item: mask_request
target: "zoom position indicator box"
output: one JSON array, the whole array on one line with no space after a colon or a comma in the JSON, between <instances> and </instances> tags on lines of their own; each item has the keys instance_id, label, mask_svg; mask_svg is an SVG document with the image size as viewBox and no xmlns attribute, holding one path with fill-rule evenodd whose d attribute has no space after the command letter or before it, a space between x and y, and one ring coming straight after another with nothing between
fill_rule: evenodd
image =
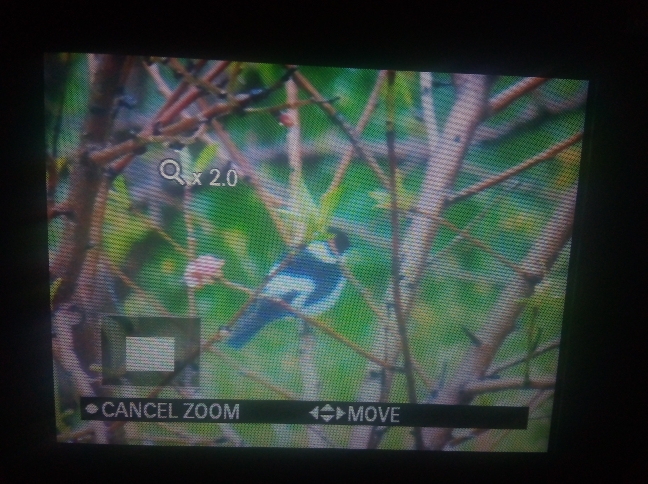
<instances>
[{"instance_id":1,"label":"zoom position indicator box","mask_svg":"<svg viewBox=\"0 0 648 484\"><path fill-rule=\"evenodd\" d=\"M167 337L126 337L126 371L157 371L170 372L174 371L174 355L175 339Z\"/></svg>"},{"instance_id":2,"label":"zoom position indicator box","mask_svg":"<svg viewBox=\"0 0 648 484\"><path fill-rule=\"evenodd\" d=\"M199 386L200 334L200 322L198 318L183 317L102 315L101 319L102 339L102 385L156 386L173 384L177 386L195 388Z\"/></svg>"}]
</instances>

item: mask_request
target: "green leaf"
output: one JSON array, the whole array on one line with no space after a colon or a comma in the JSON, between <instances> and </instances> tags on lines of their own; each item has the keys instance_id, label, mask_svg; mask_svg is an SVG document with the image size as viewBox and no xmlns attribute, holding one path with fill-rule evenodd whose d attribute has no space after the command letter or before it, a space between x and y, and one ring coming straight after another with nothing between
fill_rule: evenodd
<instances>
[{"instance_id":1,"label":"green leaf","mask_svg":"<svg viewBox=\"0 0 648 484\"><path fill-rule=\"evenodd\" d=\"M218 145L214 144L210 144L205 146L198 156L195 162L194 169L195 172L202 172L206 170L216 157L218 150Z\"/></svg>"},{"instance_id":2,"label":"green leaf","mask_svg":"<svg viewBox=\"0 0 648 484\"><path fill-rule=\"evenodd\" d=\"M109 193L103 230L102 244L112 262L117 265L121 264L131 249L133 243L142 240L148 232L148 226L130 211L131 202L122 174L113 181L112 189Z\"/></svg>"},{"instance_id":3,"label":"green leaf","mask_svg":"<svg viewBox=\"0 0 648 484\"><path fill-rule=\"evenodd\" d=\"M58 278L51 284L50 289L50 305L52 309L53 307L53 301L56 294L63 280L62 278Z\"/></svg>"},{"instance_id":4,"label":"green leaf","mask_svg":"<svg viewBox=\"0 0 648 484\"><path fill-rule=\"evenodd\" d=\"M338 206L342 198L343 192L340 185L337 188L323 195L320 201L318 231L326 230L330 224L336 209Z\"/></svg>"},{"instance_id":5,"label":"green leaf","mask_svg":"<svg viewBox=\"0 0 648 484\"><path fill-rule=\"evenodd\" d=\"M128 197L128 191L125 183L125 179L123 175L118 175L114 180L112 184L112 188L118 193L123 194L127 197Z\"/></svg>"}]
</instances>

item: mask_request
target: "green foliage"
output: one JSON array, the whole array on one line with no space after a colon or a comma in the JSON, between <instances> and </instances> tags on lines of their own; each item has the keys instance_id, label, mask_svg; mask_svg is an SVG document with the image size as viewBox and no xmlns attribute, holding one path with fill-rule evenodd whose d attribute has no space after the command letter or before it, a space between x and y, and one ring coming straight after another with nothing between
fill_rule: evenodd
<instances>
[{"instance_id":1,"label":"green foliage","mask_svg":"<svg viewBox=\"0 0 648 484\"><path fill-rule=\"evenodd\" d=\"M122 175L119 175L114 181L108 196L102 239L103 247L113 263L119 265L123 263L135 243L144 239L148 232L148 228L145 222L131 211L131 200Z\"/></svg>"}]
</instances>

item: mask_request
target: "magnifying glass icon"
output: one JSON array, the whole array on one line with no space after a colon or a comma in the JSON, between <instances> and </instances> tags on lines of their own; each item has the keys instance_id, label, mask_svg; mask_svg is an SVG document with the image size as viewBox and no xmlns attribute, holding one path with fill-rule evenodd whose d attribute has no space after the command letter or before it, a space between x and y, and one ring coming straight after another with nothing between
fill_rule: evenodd
<instances>
[{"instance_id":1,"label":"magnifying glass icon","mask_svg":"<svg viewBox=\"0 0 648 484\"><path fill-rule=\"evenodd\" d=\"M168 180L174 180L183 187L186 183L181 177L181 168L178 162L172 158L168 158L161 161L159 168L160 175L164 178ZM166 171L167 166L173 167L170 173Z\"/></svg>"}]
</instances>

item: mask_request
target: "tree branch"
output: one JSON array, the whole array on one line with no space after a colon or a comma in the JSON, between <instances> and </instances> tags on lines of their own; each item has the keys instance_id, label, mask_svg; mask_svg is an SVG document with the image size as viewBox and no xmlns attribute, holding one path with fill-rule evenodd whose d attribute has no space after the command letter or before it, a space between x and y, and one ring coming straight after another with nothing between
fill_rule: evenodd
<instances>
[{"instance_id":1,"label":"tree branch","mask_svg":"<svg viewBox=\"0 0 648 484\"><path fill-rule=\"evenodd\" d=\"M91 222L95 201L102 179L102 170L88 161L87 157L83 155L74 160L69 183L70 187L66 205L71 212L71 216L66 218L60 247L50 265L50 274L53 279L62 278L63 282L59 288L54 303L55 308L61 301L67 301L72 295L85 258L85 251L89 242ZM115 97L119 91L121 74L126 59L122 56L98 55L96 59L96 72L93 77L88 104L88 113L84 123L82 141L80 151L84 152L91 147L104 143L108 137L111 125L113 104Z\"/></svg>"},{"instance_id":2,"label":"tree branch","mask_svg":"<svg viewBox=\"0 0 648 484\"><path fill-rule=\"evenodd\" d=\"M497 375L503 371L519 364L525 363L529 357L525 355L524 356L512 358L491 367L485 375L487 378ZM537 348L530 356L531 359L541 355L560 346L560 337Z\"/></svg>"},{"instance_id":3,"label":"tree branch","mask_svg":"<svg viewBox=\"0 0 648 484\"><path fill-rule=\"evenodd\" d=\"M421 72L420 75L421 101L423 112L423 119L426 125L427 137L430 153L433 153L438 142L439 137L439 133L434 106L432 93L433 79L432 73L426 72Z\"/></svg>"},{"instance_id":4,"label":"tree branch","mask_svg":"<svg viewBox=\"0 0 648 484\"><path fill-rule=\"evenodd\" d=\"M400 288L401 272L400 268L399 215L396 185L396 176L397 170L394 146L395 142L394 120L395 112L393 87L395 78L395 71L388 71L387 108L386 135L389 155L391 206L392 250L392 281L395 313L400 339L400 346L403 353L404 365L409 403L415 404L417 400L416 389L412 366L406 323L404 319ZM415 439L415 447L418 451L423 449L423 443L420 428L416 427L414 431Z\"/></svg>"},{"instance_id":5,"label":"tree branch","mask_svg":"<svg viewBox=\"0 0 648 484\"><path fill-rule=\"evenodd\" d=\"M568 147L574 144L582 139L583 133L579 132L564 140L552 146L546 150L511 168L501 173L472 185L449 197L445 203L449 205L465 199L484 190L500 183L544 161L551 159L556 155Z\"/></svg>"},{"instance_id":6,"label":"tree branch","mask_svg":"<svg viewBox=\"0 0 648 484\"><path fill-rule=\"evenodd\" d=\"M240 364L233 358L229 357L226 353L213 346L209 346L206 350L216 355L231 367L246 377L273 391L287 400L299 400L299 396L271 382L264 376L256 372L252 371Z\"/></svg>"},{"instance_id":7,"label":"tree branch","mask_svg":"<svg viewBox=\"0 0 648 484\"><path fill-rule=\"evenodd\" d=\"M160 92L167 100L158 113L158 117L166 108L167 104L172 104L168 102L177 91L177 89L172 92L160 74L157 65L147 66L149 65L144 64L145 68L153 80ZM201 133L200 138L207 144L215 144L216 142L211 136L206 133ZM179 114L184 118L188 118L191 116L184 111Z\"/></svg>"},{"instance_id":8,"label":"tree branch","mask_svg":"<svg viewBox=\"0 0 648 484\"><path fill-rule=\"evenodd\" d=\"M550 79L546 78L534 77L529 77L521 80L509 87L489 100L488 105L488 115L492 115L500 111L517 99L528 92L535 89Z\"/></svg>"},{"instance_id":9,"label":"tree branch","mask_svg":"<svg viewBox=\"0 0 648 484\"><path fill-rule=\"evenodd\" d=\"M481 342L481 346L471 346L450 382L440 389L436 397L429 402L444 404L468 404L472 396L464 390L482 382L503 341L514 327L517 318L523 307L520 301L532 294L538 281L531 281L516 274L511 279L509 284L500 295L477 335ZM541 279L554 262L560 251L571 235L576 195L576 185L563 194L552 217L527 254L522 264L528 274L537 274ZM424 429L424 436L427 446L432 449L442 449L452 436L452 429L442 429Z\"/></svg>"},{"instance_id":10,"label":"tree branch","mask_svg":"<svg viewBox=\"0 0 648 484\"><path fill-rule=\"evenodd\" d=\"M193 84L178 102L169 100L165 103L156 117L156 121L163 126L167 125L183 111L203 94L204 90ZM210 83L229 66L230 61L221 61L213 66L205 75L201 81L205 83ZM190 83L190 79L185 79L183 82Z\"/></svg>"},{"instance_id":11,"label":"tree branch","mask_svg":"<svg viewBox=\"0 0 648 484\"><path fill-rule=\"evenodd\" d=\"M152 142L157 142L156 136L174 137L193 130L203 123L207 122L213 118L220 117L245 108L250 104L262 100L283 84L284 78L289 76L290 71L270 87L257 93L244 94L237 97L235 103L218 102L205 108L196 116L185 118L164 127L164 122L173 110L169 109L165 115L158 122L157 133L155 127L152 134L156 135L151 138L150 133L146 132L140 137L128 140L101 150L91 151L88 155L89 160L100 166L104 165L118 157L132 153Z\"/></svg>"},{"instance_id":12,"label":"tree branch","mask_svg":"<svg viewBox=\"0 0 648 484\"><path fill-rule=\"evenodd\" d=\"M385 71L379 71L374 87L370 95L356 128L356 132L361 136L373 113L378 103L380 91L385 79ZM333 192L340 185L355 152L354 144L350 144L339 163L332 181L328 188L321 198L323 200Z\"/></svg>"},{"instance_id":13,"label":"tree branch","mask_svg":"<svg viewBox=\"0 0 648 484\"><path fill-rule=\"evenodd\" d=\"M380 167L375 159L367 149L356 131L337 111L331 104L326 101L312 84L299 72L294 72L293 78L299 87L307 92L316 100L323 111L327 114L334 124L340 128L350 140L355 150L362 159L366 161L379 179L381 183L384 187L389 187L389 180Z\"/></svg>"},{"instance_id":14,"label":"tree branch","mask_svg":"<svg viewBox=\"0 0 648 484\"><path fill-rule=\"evenodd\" d=\"M483 380L469 384L463 390L466 397L474 398L477 394L485 393L508 390L537 389L546 390L555 388L555 377L549 377L533 378L526 382L524 377L513 377L491 380Z\"/></svg>"},{"instance_id":15,"label":"tree branch","mask_svg":"<svg viewBox=\"0 0 648 484\"><path fill-rule=\"evenodd\" d=\"M456 75L457 96L443 132L427 165L426 172L416 207L418 211L434 215L434 217L417 215L412 219L403 239L402 262L402 303L407 315L410 311L412 298L424 271L429 251L440 226L440 215L443 208L447 191L454 183L465 152L469 145L472 134L482 117L486 103L486 80L484 76L472 75ZM377 354L386 350L385 361L394 361L400 350L398 340L394 335L397 331L395 321L391 321L377 332L372 353ZM389 375L381 376L382 368L368 364L365 377L358 396L358 401L374 401L385 392L380 380ZM366 448L371 441L372 427L353 427L349 443L350 448ZM392 287L389 287L385 300L391 300ZM426 127L434 125L427 121ZM432 136L436 133L429 133L428 137Z\"/></svg>"}]
</instances>

